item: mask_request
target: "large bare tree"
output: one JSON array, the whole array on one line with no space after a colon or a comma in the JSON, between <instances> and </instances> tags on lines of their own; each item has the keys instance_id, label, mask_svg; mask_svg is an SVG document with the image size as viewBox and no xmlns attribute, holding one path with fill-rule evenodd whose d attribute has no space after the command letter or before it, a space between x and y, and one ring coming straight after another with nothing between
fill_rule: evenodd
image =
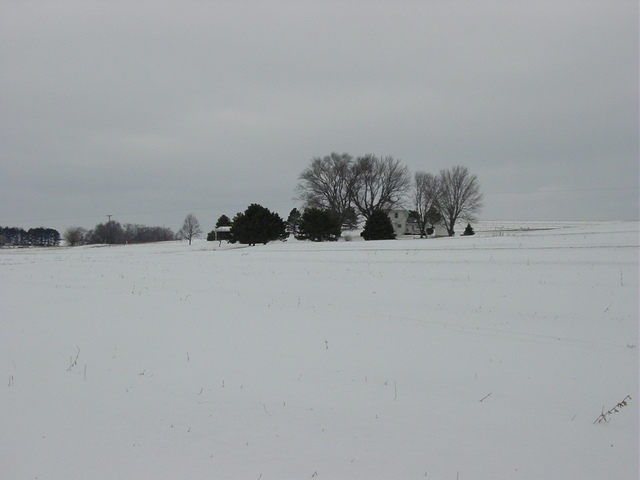
<instances>
[{"instance_id":1,"label":"large bare tree","mask_svg":"<svg viewBox=\"0 0 640 480\"><path fill-rule=\"evenodd\" d=\"M192 214L188 214L185 218L182 228L176 233L178 237L189 241L190 246L192 242L192 239L196 237L202 233L202 231L198 219Z\"/></svg>"},{"instance_id":2,"label":"large bare tree","mask_svg":"<svg viewBox=\"0 0 640 480\"><path fill-rule=\"evenodd\" d=\"M433 208L437 205L438 193L438 178L430 173L420 171L415 173L414 178L414 184L413 201L415 210L417 214L417 219L421 238L425 236L430 223L433 221Z\"/></svg>"},{"instance_id":3,"label":"large bare tree","mask_svg":"<svg viewBox=\"0 0 640 480\"><path fill-rule=\"evenodd\" d=\"M376 211L380 210L386 213L395 207L401 206L411 186L411 178L408 168L402 165L400 161L390 156L382 157L369 154L358 158L353 168L352 202L366 220Z\"/></svg>"},{"instance_id":4,"label":"large bare tree","mask_svg":"<svg viewBox=\"0 0 640 480\"><path fill-rule=\"evenodd\" d=\"M310 165L300 174L297 189L298 197L306 208L318 208L331 211L340 219L341 225L347 220L351 203L351 194L353 179L352 173L353 157L347 153L339 154L335 152L323 157L314 157Z\"/></svg>"},{"instance_id":5,"label":"large bare tree","mask_svg":"<svg viewBox=\"0 0 640 480\"><path fill-rule=\"evenodd\" d=\"M471 175L466 167L460 166L456 166L448 170L442 170L439 175L438 180L439 185L437 203L437 207L444 220L449 235L453 236L455 233L454 229L456 222L460 219L471 222L476 220L476 215L482 208L482 196L476 175Z\"/></svg>"}]
</instances>

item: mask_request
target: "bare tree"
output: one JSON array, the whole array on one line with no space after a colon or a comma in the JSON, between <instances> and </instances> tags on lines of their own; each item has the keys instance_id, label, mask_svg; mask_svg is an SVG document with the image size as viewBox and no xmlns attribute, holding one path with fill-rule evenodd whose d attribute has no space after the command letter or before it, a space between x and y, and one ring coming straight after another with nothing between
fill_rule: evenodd
<instances>
[{"instance_id":1,"label":"bare tree","mask_svg":"<svg viewBox=\"0 0 640 480\"><path fill-rule=\"evenodd\" d=\"M358 158L353 168L352 202L363 216L367 219L376 211L380 210L386 213L392 209L402 204L411 186L411 178L408 167L401 165L400 161L390 156L384 157L379 157L369 154Z\"/></svg>"},{"instance_id":2,"label":"bare tree","mask_svg":"<svg viewBox=\"0 0 640 480\"><path fill-rule=\"evenodd\" d=\"M347 220L351 203L351 194L353 179L352 175L353 159L348 153L339 154L335 152L323 157L314 157L310 165L300 175L297 187L298 199L302 201L305 208L317 208L331 211L337 216L342 224Z\"/></svg>"},{"instance_id":3,"label":"bare tree","mask_svg":"<svg viewBox=\"0 0 640 480\"><path fill-rule=\"evenodd\" d=\"M81 227L68 227L63 234L63 238L68 246L72 246L81 245L85 243L87 235L87 231Z\"/></svg>"},{"instance_id":4,"label":"bare tree","mask_svg":"<svg viewBox=\"0 0 640 480\"><path fill-rule=\"evenodd\" d=\"M153 227L137 224L124 224L124 243L140 243L157 242L174 240L176 236L170 228L164 227Z\"/></svg>"},{"instance_id":5,"label":"bare tree","mask_svg":"<svg viewBox=\"0 0 640 480\"><path fill-rule=\"evenodd\" d=\"M190 246L192 242L192 239L196 237L202 233L202 231L198 219L192 214L188 214L185 218L182 228L177 232L177 236L182 239L187 239Z\"/></svg>"},{"instance_id":6,"label":"bare tree","mask_svg":"<svg viewBox=\"0 0 640 480\"><path fill-rule=\"evenodd\" d=\"M438 192L437 207L444 220L449 235L453 236L456 222L460 219L471 222L476 220L476 215L482 208L482 196L476 175L471 175L466 167L460 166L456 166L448 170L442 170L438 178L439 188Z\"/></svg>"},{"instance_id":7,"label":"bare tree","mask_svg":"<svg viewBox=\"0 0 640 480\"><path fill-rule=\"evenodd\" d=\"M417 214L417 219L421 238L425 236L429 224L432 218L433 207L437 204L438 190L438 178L429 173L419 171L414 174L414 190L413 197L414 207Z\"/></svg>"}]
</instances>

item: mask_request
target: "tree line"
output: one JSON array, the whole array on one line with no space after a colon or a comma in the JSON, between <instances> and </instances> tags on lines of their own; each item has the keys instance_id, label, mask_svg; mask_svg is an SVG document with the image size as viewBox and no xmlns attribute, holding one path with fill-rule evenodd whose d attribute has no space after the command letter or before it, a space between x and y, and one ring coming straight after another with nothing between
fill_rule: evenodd
<instances>
[{"instance_id":1,"label":"tree line","mask_svg":"<svg viewBox=\"0 0 640 480\"><path fill-rule=\"evenodd\" d=\"M61 238L60 234L57 230L50 228L39 227L26 230L16 227L0 227L0 245L29 246L58 246L60 242Z\"/></svg>"},{"instance_id":2,"label":"tree line","mask_svg":"<svg viewBox=\"0 0 640 480\"><path fill-rule=\"evenodd\" d=\"M74 246L88 244L114 244L145 243L174 240L176 236L170 228L156 226L152 227L136 224L128 224L121 225L118 221L111 220L107 222L98 224L92 229L85 229L81 227L69 227L63 234L63 238L68 246Z\"/></svg>"},{"instance_id":3,"label":"tree line","mask_svg":"<svg viewBox=\"0 0 640 480\"><path fill-rule=\"evenodd\" d=\"M334 153L323 157L314 157L308 167L300 175L297 187L298 198L305 208L315 208L329 212L337 218L341 225L352 223L354 215L367 221L377 212L387 213L396 208L409 206L418 223L422 237L427 234L428 226L441 221L450 235L454 235L455 224L460 220L475 221L482 207L482 196L476 174L472 175L466 167L460 166L442 170L436 175L419 170L412 176L408 168L392 156L381 157L370 154L355 158L347 153Z\"/></svg>"},{"instance_id":4,"label":"tree line","mask_svg":"<svg viewBox=\"0 0 640 480\"><path fill-rule=\"evenodd\" d=\"M202 232L198 219L192 214L188 214L185 219L183 225L179 231L174 233L171 228L128 223L123 225L114 220L98 224L92 229L87 230L81 227L70 227L63 233L63 238L68 246L74 246L88 244L132 244L158 242L185 239L191 244L193 238L197 237Z\"/></svg>"}]
</instances>

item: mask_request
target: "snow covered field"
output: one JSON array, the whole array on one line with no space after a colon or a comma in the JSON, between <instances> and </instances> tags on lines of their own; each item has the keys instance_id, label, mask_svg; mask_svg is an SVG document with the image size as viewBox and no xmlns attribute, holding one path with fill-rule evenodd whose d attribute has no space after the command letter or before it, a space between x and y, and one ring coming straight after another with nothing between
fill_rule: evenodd
<instances>
[{"instance_id":1,"label":"snow covered field","mask_svg":"<svg viewBox=\"0 0 640 480\"><path fill-rule=\"evenodd\" d=\"M295 241L248 248L207 242L121 246L0 250L2 293L0 344L0 479L135 479L491 479L638 479L638 222L506 224L479 224L476 237L374 242L360 241L315 244ZM594 420L629 395L633 398L604 424Z\"/></svg>"}]
</instances>

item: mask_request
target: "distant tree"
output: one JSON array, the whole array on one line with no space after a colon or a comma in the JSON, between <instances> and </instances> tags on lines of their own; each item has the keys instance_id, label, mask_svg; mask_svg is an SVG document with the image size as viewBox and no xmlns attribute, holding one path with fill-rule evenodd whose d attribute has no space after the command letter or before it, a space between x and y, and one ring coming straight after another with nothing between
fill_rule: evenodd
<instances>
[{"instance_id":1,"label":"distant tree","mask_svg":"<svg viewBox=\"0 0 640 480\"><path fill-rule=\"evenodd\" d=\"M345 211L343 215L342 225L342 229L348 230L352 230L358 228L358 215L356 210L353 206L349 206Z\"/></svg>"},{"instance_id":2,"label":"distant tree","mask_svg":"<svg viewBox=\"0 0 640 480\"><path fill-rule=\"evenodd\" d=\"M329 155L322 157L314 157L310 165L300 175L297 187L298 197L306 208L317 208L334 212L338 217L341 223L344 223L348 210L351 206L353 179L353 168L354 164L352 156L346 153L339 154L334 152Z\"/></svg>"},{"instance_id":3,"label":"distant tree","mask_svg":"<svg viewBox=\"0 0 640 480\"><path fill-rule=\"evenodd\" d=\"M137 224L132 224L128 223L122 226L117 222L112 220L104 224L99 224L95 226L93 230L85 230L79 227L71 227L65 231L64 237L68 245L91 244L129 244L168 241L175 240L176 236L170 228L157 226L153 227Z\"/></svg>"},{"instance_id":4,"label":"distant tree","mask_svg":"<svg viewBox=\"0 0 640 480\"><path fill-rule=\"evenodd\" d=\"M48 228L46 233L47 243L48 246L59 246L61 240L61 236L59 232L55 229Z\"/></svg>"},{"instance_id":5,"label":"distant tree","mask_svg":"<svg viewBox=\"0 0 640 480\"><path fill-rule=\"evenodd\" d=\"M287 231L295 236L297 236L299 224L300 224L302 215L297 208L293 208L290 213L286 221Z\"/></svg>"},{"instance_id":6,"label":"distant tree","mask_svg":"<svg viewBox=\"0 0 640 480\"><path fill-rule=\"evenodd\" d=\"M218 219L215 225L216 229L217 228L224 226L231 226L232 224L231 218L230 220L228 216L227 216L223 214Z\"/></svg>"},{"instance_id":7,"label":"distant tree","mask_svg":"<svg viewBox=\"0 0 640 480\"><path fill-rule=\"evenodd\" d=\"M123 227L124 238L123 239L126 244L133 243L137 243L136 240L142 235L142 231L145 227L141 225L135 224L125 224Z\"/></svg>"},{"instance_id":8,"label":"distant tree","mask_svg":"<svg viewBox=\"0 0 640 480\"><path fill-rule=\"evenodd\" d=\"M124 242L124 231L120 223L113 220L111 220L103 224L96 225L93 230L88 233L88 243L93 244L118 244Z\"/></svg>"},{"instance_id":9,"label":"distant tree","mask_svg":"<svg viewBox=\"0 0 640 480\"><path fill-rule=\"evenodd\" d=\"M84 228L80 227L68 227L63 234L63 238L68 246L75 246L85 244L87 236L87 232Z\"/></svg>"},{"instance_id":10,"label":"distant tree","mask_svg":"<svg viewBox=\"0 0 640 480\"><path fill-rule=\"evenodd\" d=\"M387 213L381 210L375 210L369 217L366 222L361 236L366 240L380 240L395 239L396 237L392 222Z\"/></svg>"},{"instance_id":11,"label":"distant tree","mask_svg":"<svg viewBox=\"0 0 640 480\"><path fill-rule=\"evenodd\" d=\"M428 235L432 235L435 231L436 225L444 223L442 216L439 211L436 205L433 205L428 211L425 217L425 221L426 221L425 225L426 227L425 231Z\"/></svg>"},{"instance_id":12,"label":"distant tree","mask_svg":"<svg viewBox=\"0 0 640 480\"><path fill-rule=\"evenodd\" d=\"M351 199L353 203L363 217L368 220L374 212L381 211L385 213L402 204L411 184L411 178L408 168L402 165L400 161L390 156L384 157L379 157L370 154L358 158L353 168L352 187Z\"/></svg>"},{"instance_id":13,"label":"distant tree","mask_svg":"<svg viewBox=\"0 0 640 480\"><path fill-rule=\"evenodd\" d=\"M27 244L34 246L40 246L45 245L45 229L41 227L36 228L30 228L27 232Z\"/></svg>"},{"instance_id":14,"label":"distant tree","mask_svg":"<svg viewBox=\"0 0 640 480\"><path fill-rule=\"evenodd\" d=\"M170 228L162 227L152 227L136 224L124 224L124 243L143 243L167 241L174 240L176 236Z\"/></svg>"},{"instance_id":15,"label":"distant tree","mask_svg":"<svg viewBox=\"0 0 640 480\"><path fill-rule=\"evenodd\" d=\"M421 238L425 236L429 227L430 214L437 203L438 187L438 178L431 174L424 172L416 172L414 176L414 185L413 200L415 211L415 216L420 232Z\"/></svg>"},{"instance_id":16,"label":"distant tree","mask_svg":"<svg viewBox=\"0 0 640 480\"><path fill-rule=\"evenodd\" d=\"M333 213L326 210L322 210L317 208L307 208L302 215L299 227L297 238L302 239L306 239L314 241L336 241L340 237L341 231L341 226L339 218Z\"/></svg>"},{"instance_id":17,"label":"distant tree","mask_svg":"<svg viewBox=\"0 0 640 480\"><path fill-rule=\"evenodd\" d=\"M426 220L428 225L431 225L431 227L435 227L436 224L439 224L443 222L443 218L438 209L436 205L433 205L428 211L426 215Z\"/></svg>"},{"instance_id":18,"label":"distant tree","mask_svg":"<svg viewBox=\"0 0 640 480\"><path fill-rule=\"evenodd\" d=\"M176 236L170 227L150 227L154 234L155 241L171 241L176 239Z\"/></svg>"},{"instance_id":19,"label":"distant tree","mask_svg":"<svg viewBox=\"0 0 640 480\"><path fill-rule=\"evenodd\" d=\"M278 214L258 204L252 204L242 213L238 213L234 218L233 224L231 228L231 241L252 245L259 243L265 244L274 240L285 240L288 235L286 231L286 224Z\"/></svg>"},{"instance_id":20,"label":"distant tree","mask_svg":"<svg viewBox=\"0 0 640 480\"><path fill-rule=\"evenodd\" d=\"M185 218L182 227L178 232L177 235L179 238L188 240L190 246L192 243L192 239L195 238L202 233L202 231L198 219L192 214L188 214Z\"/></svg>"},{"instance_id":21,"label":"distant tree","mask_svg":"<svg viewBox=\"0 0 640 480\"><path fill-rule=\"evenodd\" d=\"M60 233L56 229L41 227L31 228L27 231L21 228L15 227L0 227L0 245L7 245L34 246L58 246L61 239Z\"/></svg>"},{"instance_id":22,"label":"distant tree","mask_svg":"<svg viewBox=\"0 0 640 480\"><path fill-rule=\"evenodd\" d=\"M460 166L456 166L448 170L441 170L438 180L439 186L437 200L437 208L442 216L449 235L452 236L455 234L454 227L459 218L471 222L477 219L476 214L482 209L482 196L476 175L471 175L466 167Z\"/></svg>"},{"instance_id":23,"label":"distant tree","mask_svg":"<svg viewBox=\"0 0 640 480\"><path fill-rule=\"evenodd\" d=\"M28 240L27 233L24 229L16 227L2 227L2 244L7 245L28 245Z\"/></svg>"},{"instance_id":24,"label":"distant tree","mask_svg":"<svg viewBox=\"0 0 640 480\"><path fill-rule=\"evenodd\" d=\"M463 235L466 236L471 236L475 234L475 232L470 223L468 223L464 231Z\"/></svg>"},{"instance_id":25,"label":"distant tree","mask_svg":"<svg viewBox=\"0 0 640 480\"><path fill-rule=\"evenodd\" d=\"M61 238L59 232L54 229L42 227L38 227L36 228L31 228L28 230L23 238L24 244L35 246L58 246Z\"/></svg>"}]
</instances>

